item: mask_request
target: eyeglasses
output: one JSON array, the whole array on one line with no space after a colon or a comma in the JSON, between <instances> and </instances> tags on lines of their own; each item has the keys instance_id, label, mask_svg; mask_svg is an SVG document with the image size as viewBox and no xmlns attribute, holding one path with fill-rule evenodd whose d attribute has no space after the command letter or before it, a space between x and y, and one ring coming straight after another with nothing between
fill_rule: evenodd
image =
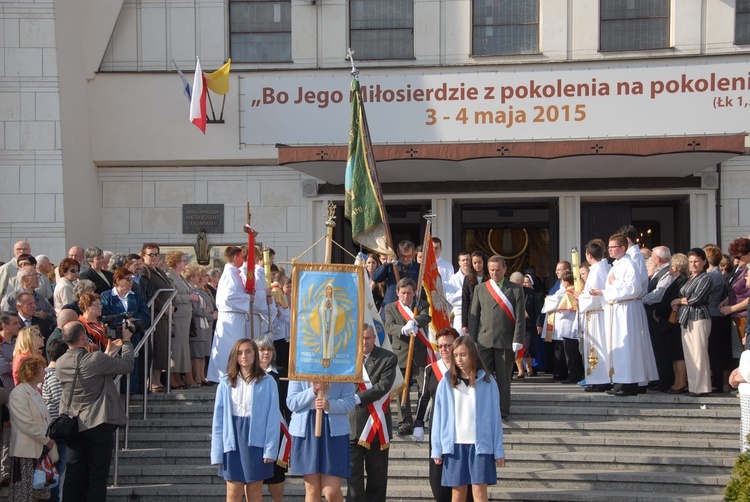
<instances>
[{"instance_id":1,"label":"eyeglasses","mask_svg":"<svg viewBox=\"0 0 750 502\"><path fill-rule=\"evenodd\" d=\"M625 247L623 246L618 245L616 246L608 246L608 249L616 249L621 247Z\"/></svg>"},{"instance_id":2,"label":"eyeglasses","mask_svg":"<svg viewBox=\"0 0 750 502\"><path fill-rule=\"evenodd\" d=\"M78 273L80 272L79 269L71 269L67 272L74 273Z\"/></svg>"},{"instance_id":3,"label":"eyeglasses","mask_svg":"<svg viewBox=\"0 0 750 502\"><path fill-rule=\"evenodd\" d=\"M160 255L160 253L146 253L145 256L154 257L159 257Z\"/></svg>"},{"instance_id":4,"label":"eyeglasses","mask_svg":"<svg viewBox=\"0 0 750 502\"><path fill-rule=\"evenodd\" d=\"M94 307L102 307L101 303L93 303L89 306Z\"/></svg>"},{"instance_id":5,"label":"eyeglasses","mask_svg":"<svg viewBox=\"0 0 750 502\"><path fill-rule=\"evenodd\" d=\"M452 344L438 344L438 347L440 350L445 349L450 349L452 346Z\"/></svg>"},{"instance_id":6,"label":"eyeglasses","mask_svg":"<svg viewBox=\"0 0 750 502\"><path fill-rule=\"evenodd\" d=\"M124 280L128 282L133 282L134 280L132 276L128 276L130 277L123 277L122 280Z\"/></svg>"}]
</instances>

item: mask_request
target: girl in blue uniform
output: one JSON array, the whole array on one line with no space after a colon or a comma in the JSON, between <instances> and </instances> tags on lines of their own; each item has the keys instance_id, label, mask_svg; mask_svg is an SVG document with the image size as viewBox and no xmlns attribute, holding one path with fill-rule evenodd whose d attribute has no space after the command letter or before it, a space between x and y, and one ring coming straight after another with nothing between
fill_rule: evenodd
<instances>
[{"instance_id":1,"label":"girl in blue uniform","mask_svg":"<svg viewBox=\"0 0 750 502\"><path fill-rule=\"evenodd\" d=\"M452 487L452 501L465 501L468 485L472 485L472 493L476 502L488 501L487 485L497 483L496 465L501 468L506 460L502 442L502 427L499 392L494 378L488 374L475 343L470 337L462 336L453 342L453 358L449 374L438 384L434 404L431 435L431 456L436 464L443 464L442 485Z\"/></svg>"},{"instance_id":2,"label":"girl in blue uniform","mask_svg":"<svg viewBox=\"0 0 750 502\"><path fill-rule=\"evenodd\" d=\"M304 476L306 495L306 502L320 502L321 492L328 502L340 502L344 499L341 490L341 479L350 477L351 465L349 444L350 426L348 415L356 407L355 394L355 385L351 383L335 383L290 381L286 406L293 412L289 430L293 438L290 463L291 473ZM323 410L322 437L315 437L315 418L317 409ZM320 390L325 395L318 397Z\"/></svg>"},{"instance_id":3,"label":"girl in blue uniform","mask_svg":"<svg viewBox=\"0 0 750 502\"><path fill-rule=\"evenodd\" d=\"M277 385L273 378L261 369L256 343L249 339L241 339L234 344L228 358L227 373L222 378L217 390L212 429L211 452L211 463L219 466L219 475L225 479L227 484L227 501L242 502L243 492L247 500L262 500L262 481L274 475L273 467L277 457L280 431L280 418Z\"/></svg>"}]
</instances>

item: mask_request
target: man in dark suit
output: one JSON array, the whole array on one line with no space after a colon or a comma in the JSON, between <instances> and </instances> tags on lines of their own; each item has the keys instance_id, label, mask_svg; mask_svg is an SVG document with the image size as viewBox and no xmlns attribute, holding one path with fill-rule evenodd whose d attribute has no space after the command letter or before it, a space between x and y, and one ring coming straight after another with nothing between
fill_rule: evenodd
<instances>
[{"instance_id":1,"label":"man in dark suit","mask_svg":"<svg viewBox=\"0 0 750 502\"><path fill-rule=\"evenodd\" d=\"M392 436L392 430L389 395L395 379L398 360L397 356L388 350L375 346L376 334L373 326L365 323L363 333L363 346L364 362L363 383L358 385L355 397L357 404L356 409L349 414L351 430L350 442L351 460L351 476L348 482L347 502L385 502L386 498L389 450L388 445ZM381 441L381 435L375 432L380 426L385 441ZM365 467L367 476L367 485L365 489Z\"/></svg>"},{"instance_id":2,"label":"man in dark suit","mask_svg":"<svg viewBox=\"0 0 750 502\"><path fill-rule=\"evenodd\" d=\"M37 306L33 294L29 292L21 292L16 295L16 306L19 319L22 327L38 326L41 334L46 341L54 329L55 325L55 320L50 318L44 314L41 315L37 310Z\"/></svg>"},{"instance_id":3,"label":"man in dark suit","mask_svg":"<svg viewBox=\"0 0 750 502\"><path fill-rule=\"evenodd\" d=\"M500 393L501 413L503 419L507 419L510 411L510 385L516 352L522 348L525 330L525 300L523 287L504 279L506 264L504 258L494 254L488 261L488 269L490 280L476 286L469 315L469 333L477 343L480 354L489 372L495 374Z\"/></svg>"},{"instance_id":4,"label":"man in dark suit","mask_svg":"<svg viewBox=\"0 0 750 502\"><path fill-rule=\"evenodd\" d=\"M652 249L650 259L655 271L648 283L648 291L642 300L646 311L651 342L659 376L659 380L649 384L649 389L665 391L669 389L674 382L674 375L669 347L669 338L665 335L666 327L657 322L654 317L654 312L674 278L670 273L671 252L666 246L658 246ZM664 324L668 323L668 319L664 319Z\"/></svg>"},{"instance_id":5,"label":"man in dark suit","mask_svg":"<svg viewBox=\"0 0 750 502\"><path fill-rule=\"evenodd\" d=\"M407 365L410 337L416 335L419 329L426 328L431 320L429 313L429 303L425 301L417 301L415 310L416 283L406 276L397 283L397 301L385 306L386 317L385 328L391 340L393 351L397 356L399 366L404 373ZM426 352L426 347L420 340L415 340L412 361L410 380L416 378L421 394L421 386L423 382L423 374L427 359ZM406 402L400 403L401 393L398 393L399 407L398 417L399 435L410 435L413 431L413 420L409 393L407 392Z\"/></svg>"}]
</instances>

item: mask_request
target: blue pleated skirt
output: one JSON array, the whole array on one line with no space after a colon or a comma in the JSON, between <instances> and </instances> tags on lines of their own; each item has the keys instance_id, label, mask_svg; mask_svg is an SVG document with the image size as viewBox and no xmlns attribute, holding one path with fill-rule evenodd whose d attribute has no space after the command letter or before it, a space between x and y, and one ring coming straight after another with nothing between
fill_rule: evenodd
<instances>
[{"instance_id":1,"label":"blue pleated skirt","mask_svg":"<svg viewBox=\"0 0 750 502\"><path fill-rule=\"evenodd\" d=\"M308 415L305 437L293 436L290 463L291 475L321 474L343 478L349 478L351 469L349 442L349 435L330 436L330 428L328 415L324 413L324 418L321 438L315 436L315 413L311 411Z\"/></svg>"},{"instance_id":2,"label":"blue pleated skirt","mask_svg":"<svg viewBox=\"0 0 750 502\"><path fill-rule=\"evenodd\" d=\"M263 480L272 477L274 473L274 463L263 463L263 448L247 446L247 439L250 435L250 418L233 416L234 433L238 446L238 450L223 453L222 465L219 469L218 475L227 481L240 482L247 484Z\"/></svg>"},{"instance_id":3,"label":"blue pleated skirt","mask_svg":"<svg viewBox=\"0 0 750 502\"><path fill-rule=\"evenodd\" d=\"M494 456L490 454L477 454L475 444L455 444L453 453L443 455L442 486L454 487L459 486L484 484L493 485L497 483L497 474Z\"/></svg>"}]
</instances>

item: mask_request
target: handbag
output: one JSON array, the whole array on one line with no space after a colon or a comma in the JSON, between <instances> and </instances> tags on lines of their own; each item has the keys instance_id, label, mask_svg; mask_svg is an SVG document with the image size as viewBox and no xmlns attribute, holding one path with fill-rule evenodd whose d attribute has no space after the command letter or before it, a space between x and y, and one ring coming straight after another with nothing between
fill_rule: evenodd
<instances>
[{"instance_id":1,"label":"handbag","mask_svg":"<svg viewBox=\"0 0 750 502\"><path fill-rule=\"evenodd\" d=\"M73 434L77 433L78 429L77 421L75 417L71 417L68 413L61 413L56 419L49 424L46 434L49 438L57 442L64 442L70 439ZM82 352L77 359L77 364L72 386L67 405L69 411L80 370Z\"/></svg>"},{"instance_id":2,"label":"handbag","mask_svg":"<svg viewBox=\"0 0 750 502\"><path fill-rule=\"evenodd\" d=\"M36 464L32 479L32 488L41 490L54 488L59 485L59 473L55 465L50 456L48 448L45 446L39 459Z\"/></svg>"},{"instance_id":3,"label":"handbag","mask_svg":"<svg viewBox=\"0 0 750 502\"><path fill-rule=\"evenodd\" d=\"M670 316L668 320L669 323L675 324L679 324L678 315L678 310L672 310Z\"/></svg>"}]
</instances>

